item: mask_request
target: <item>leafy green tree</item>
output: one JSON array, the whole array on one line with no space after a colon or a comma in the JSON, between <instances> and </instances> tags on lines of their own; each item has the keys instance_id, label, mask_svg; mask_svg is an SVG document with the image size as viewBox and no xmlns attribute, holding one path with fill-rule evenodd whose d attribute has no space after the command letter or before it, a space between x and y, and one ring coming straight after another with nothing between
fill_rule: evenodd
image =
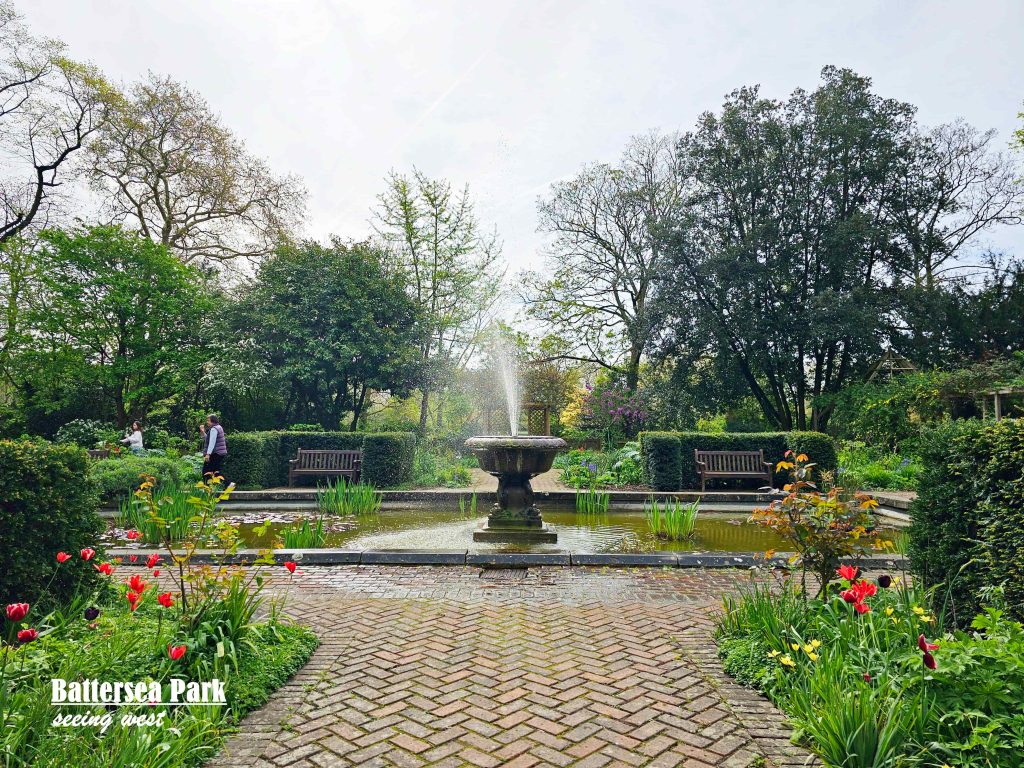
<instances>
[{"instance_id":1,"label":"leafy green tree","mask_svg":"<svg viewBox=\"0 0 1024 768\"><path fill-rule=\"evenodd\" d=\"M267 379L281 387L286 402L284 412L289 423L319 423L326 429L337 429L347 415L349 428L355 430L374 392L384 391L401 397L416 385L421 365L420 351L427 328L416 302L410 297L404 273L387 272L382 252L365 243L346 244L336 238L327 246L310 241L281 247L261 264L258 275L228 314L229 325L233 328L232 343L249 351Z\"/></svg>"},{"instance_id":2,"label":"leafy green tree","mask_svg":"<svg viewBox=\"0 0 1024 768\"><path fill-rule=\"evenodd\" d=\"M31 326L35 342L24 355L35 387L56 399L75 390L59 387L62 379L99 392L105 409L122 428L135 419L144 419L154 405L176 394L197 363L201 322L210 305L203 291L203 278L197 271L180 263L164 246L114 227L100 226L74 232L46 231L41 235L40 270L41 295Z\"/></svg>"}]
</instances>

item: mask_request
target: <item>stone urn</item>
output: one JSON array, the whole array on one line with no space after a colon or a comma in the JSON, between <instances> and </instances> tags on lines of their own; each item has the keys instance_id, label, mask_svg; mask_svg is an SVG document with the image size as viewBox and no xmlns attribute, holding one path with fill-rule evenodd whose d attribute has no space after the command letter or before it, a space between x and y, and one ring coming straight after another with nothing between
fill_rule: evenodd
<instances>
[{"instance_id":1,"label":"stone urn","mask_svg":"<svg viewBox=\"0 0 1024 768\"><path fill-rule=\"evenodd\" d=\"M491 510L485 525L474 532L474 541L518 543L552 543L557 541L557 534L543 523L540 510L535 506L531 478L549 470L557 453L567 448L565 441L560 438L548 436L478 436L467 440L466 445L476 456L482 469L498 478L497 499Z\"/></svg>"}]
</instances>

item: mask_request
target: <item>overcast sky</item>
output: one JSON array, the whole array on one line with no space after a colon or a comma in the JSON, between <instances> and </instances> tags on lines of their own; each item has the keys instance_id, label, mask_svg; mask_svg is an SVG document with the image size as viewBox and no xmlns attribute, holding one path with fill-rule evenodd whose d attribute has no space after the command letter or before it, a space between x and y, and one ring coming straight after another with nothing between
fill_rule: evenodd
<instances>
[{"instance_id":1,"label":"overcast sky","mask_svg":"<svg viewBox=\"0 0 1024 768\"><path fill-rule=\"evenodd\" d=\"M652 129L689 129L702 111L719 108L724 94L741 85L760 83L764 94L782 99L797 85L813 89L824 64L844 65L873 78L877 92L918 105L921 122L931 125L961 116L980 128L997 128L1001 145L1008 143L1024 98L1024 0L898 1L615 0L606 2L477 0L362 0L14 0L35 32L65 40L74 58L92 60L114 81L130 82L149 69L181 80L202 93L229 126L278 171L301 174L310 190L308 234L357 238L369 233L368 216L387 171L412 168L470 185L482 220L497 227L513 269L538 266L544 238L536 232L536 200L552 182L593 161L614 161L629 136ZM990 234L988 244L1024 255L1024 227Z\"/></svg>"}]
</instances>

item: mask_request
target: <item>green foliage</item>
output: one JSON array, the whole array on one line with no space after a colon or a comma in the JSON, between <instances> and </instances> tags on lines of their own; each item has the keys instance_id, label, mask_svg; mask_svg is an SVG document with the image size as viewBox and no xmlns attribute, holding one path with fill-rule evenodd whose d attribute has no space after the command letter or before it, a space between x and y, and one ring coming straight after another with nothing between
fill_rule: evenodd
<instances>
[{"instance_id":1,"label":"green foliage","mask_svg":"<svg viewBox=\"0 0 1024 768\"><path fill-rule=\"evenodd\" d=\"M462 488L469 487L472 483L471 467L478 466L474 456L460 457L442 441L434 441L417 441L414 455L413 484L417 487L443 487Z\"/></svg>"},{"instance_id":2,"label":"green foliage","mask_svg":"<svg viewBox=\"0 0 1024 768\"><path fill-rule=\"evenodd\" d=\"M325 543L324 518L322 514L315 516L312 520L305 517L286 528L282 532L282 548L290 550L299 549L322 548Z\"/></svg>"},{"instance_id":3,"label":"green foliage","mask_svg":"<svg viewBox=\"0 0 1024 768\"><path fill-rule=\"evenodd\" d=\"M27 441L0 441L0 603L17 602L37 602L49 583L48 596L57 601L69 601L76 593L92 591L97 582L97 571L78 559L77 554L82 548L93 547L104 525L96 513L98 502L94 488L88 478L88 460L84 451L73 446ZM54 559L59 550L76 556L73 561L60 565Z\"/></svg>"},{"instance_id":4,"label":"green foliage","mask_svg":"<svg viewBox=\"0 0 1024 768\"><path fill-rule=\"evenodd\" d=\"M393 487L411 482L415 436L407 433L297 432L232 432L227 435L228 453L224 471L227 478L241 488L266 488L287 485L288 461L296 457L299 448L314 450L363 450L362 480L378 488ZM317 478L303 478L299 482L315 483Z\"/></svg>"},{"instance_id":5,"label":"green foliage","mask_svg":"<svg viewBox=\"0 0 1024 768\"><path fill-rule=\"evenodd\" d=\"M188 462L159 455L136 456L130 453L125 453L120 456L94 461L89 468L89 476L99 493L101 498L108 501L130 497L140 483L143 477L150 476L156 478L157 484L165 488L181 486L200 478Z\"/></svg>"},{"instance_id":6,"label":"green foliage","mask_svg":"<svg viewBox=\"0 0 1024 768\"><path fill-rule=\"evenodd\" d=\"M1008 604L1017 617L1024 615L1024 587L1018 575L1024 570L1024 459L1024 420L1006 420L994 424L967 420L945 424L925 432L919 443L924 470L919 483L918 496L911 507L910 556L916 574L928 585L939 585L950 593L950 617L961 626L977 611L983 587L1005 586Z\"/></svg>"},{"instance_id":7,"label":"green foliage","mask_svg":"<svg viewBox=\"0 0 1024 768\"><path fill-rule=\"evenodd\" d=\"M417 437L410 433L369 433L364 436L363 450L362 481L378 488L389 488L411 483L413 478L412 469Z\"/></svg>"},{"instance_id":8,"label":"green foliage","mask_svg":"<svg viewBox=\"0 0 1024 768\"><path fill-rule=\"evenodd\" d=\"M591 486L583 491L577 490L575 497L576 511L578 515L592 516L599 516L607 514L608 509L610 505L610 493Z\"/></svg>"},{"instance_id":9,"label":"green foliage","mask_svg":"<svg viewBox=\"0 0 1024 768\"><path fill-rule=\"evenodd\" d=\"M151 546L161 545L167 539L173 542L184 540L195 511L188 501L195 491L191 486L167 485L153 489L153 495L159 506L159 519L154 520L150 517L148 509L133 493L119 502L118 526L127 530L133 529L142 534L141 539L144 544ZM137 486L143 481L139 478Z\"/></svg>"},{"instance_id":10,"label":"green foliage","mask_svg":"<svg viewBox=\"0 0 1024 768\"><path fill-rule=\"evenodd\" d=\"M341 515L345 516L352 515L359 516L375 514L379 511L382 502L381 497L372 485L365 483L349 483L341 480L335 483L328 483L325 487L317 489L317 503L321 514Z\"/></svg>"},{"instance_id":11,"label":"green foliage","mask_svg":"<svg viewBox=\"0 0 1024 768\"><path fill-rule=\"evenodd\" d=\"M237 674L231 681L228 688L229 700L233 714L239 718L265 704L271 693L282 685L304 665L318 645L318 640L314 632L304 627L277 623L270 625L258 625L252 634L250 650L244 651L239 661Z\"/></svg>"},{"instance_id":12,"label":"green foliage","mask_svg":"<svg viewBox=\"0 0 1024 768\"><path fill-rule=\"evenodd\" d=\"M844 444L838 453L839 466L834 481L845 488L855 490L915 490L920 476L923 470L923 466L917 457L905 456L870 447L860 442L852 441Z\"/></svg>"},{"instance_id":13,"label":"green foliage","mask_svg":"<svg viewBox=\"0 0 1024 768\"><path fill-rule=\"evenodd\" d=\"M787 450L814 456L817 474L834 471L838 464L837 450L834 442L827 434L815 432L792 431L787 432L737 433L663 432L645 432L640 434L640 445L648 482L654 490L676 490L700 487L694 457L694 450L764 450L765 460L774 465L781 461ZM776 472L772 483L779 487L785 480L785 473Z\"/></svg>"},{"instance_id":14,"label":"green foliage","mask_svg":"<svg viewBox=\"0 0 1024 768\"><path fill-rule=\"evenodd\" d=\"M55 436L55 441L64 444L70 444L89 449L100 447L105 444L114 442L120 438L121 434L115 425L96 420L82 419L76 419L66 423L59 428Z\"/></svg>"},{"instance_id":15,"label":"green foliage","mask_svg":"<svg viewBox=\"0 0 1024 768\"><path fill-rule=\"evenodd\" d=\"M659 538L675 541L682 541L693 537L699 509L699 499L687 504L676 498L668 499L660 502L652 496L644 505L645 518L652 533Z\"/></svg>"}]
</instances>

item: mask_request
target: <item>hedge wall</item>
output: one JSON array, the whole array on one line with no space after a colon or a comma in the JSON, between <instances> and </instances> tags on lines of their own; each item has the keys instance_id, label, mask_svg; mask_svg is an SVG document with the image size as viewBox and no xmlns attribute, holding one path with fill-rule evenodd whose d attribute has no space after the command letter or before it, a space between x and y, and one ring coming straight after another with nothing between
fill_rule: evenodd
<instances>
[{"instance_id":1,"label":"hedge wall","mask_svg":"<svg viewBox=\"0 0 1024 768\"><path fill-rule=\"evenodd\" d=\"M817 464L820 471L834 471L838 464L835 442L829 436L818 432L794 431L788 432L744 433L656 432L645 432L640 435L641 450L648 482L655 490L674 490L700 488L700 482L693 456L695 450L764 450L765 460L774 464L781 460L787 450L805 453ZM772 483L778 486L786 481L785 474L777 474ZM726 481L733 485L737 481Z\"/></svg>"},{"instance_id":2,"label":"hedge wall","mask_svg":"<svg viewBox=\"0 0 1024 768\"><path fill-rule=\"evenodd\" d=\"M996 423L965 420L950 422L926 431L918 442L923 468L916 500L912 503L909 552L914 573L928 586L940 588L939 600L949 599L947 614L951 623L965 625L980 608L982 588L1002 585L1007 605L1017 618L1024 618L1024 584L1019 577L1024 570L1024 420L1006 420Z\"/></svg>"},{"instance_id":3,"label":"hedge wall","mask_svg":"<svg viewBox=\"0 0 1024 768\"><path fill-rule=\"evenodd\" d=\"M88 478L88 459L85 451L73 445L59 445L38 441L0 441L0 603L25 602L31 603L36 620L45 613L35 605L42 598L47 607L66 602L79 590L84 593L93 590L98 582L96 569L78 557L80 550L89 546L98 550L97 540L105 526L97 514L98 500L94 487ZM57 551L69 552L74 558L59 565L55 558ZM45 597L41 592L48 584L49 588Z\"/></svg>"},{"instance_id":4,"label":"hedge wall","mask_svg":"<svg viewBox=\"0 0 1024 768\"><path fill-rule=\"evenodd\" d=\"M241 488L262 488L286 486L288 477L288 461L296 456L299 448L315 450L364 450L362 479L378 488L391 487L409 482L412 478L415 437L412 433L299 432L275 431L271 432L236 432L227 434L228 454L224 469L226 479ZM316 485L318 478L306 478L298 479L297 484Z\"/></svg>"}]
</instances>

